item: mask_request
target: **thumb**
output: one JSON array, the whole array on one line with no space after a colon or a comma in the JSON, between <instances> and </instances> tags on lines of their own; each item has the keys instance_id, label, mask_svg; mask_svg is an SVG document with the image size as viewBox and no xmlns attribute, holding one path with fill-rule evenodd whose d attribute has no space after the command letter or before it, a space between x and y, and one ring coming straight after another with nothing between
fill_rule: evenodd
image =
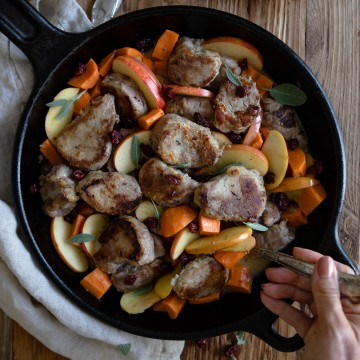
<instances>
[{"instance_id":1,"label":"thumb","mask_svg":"<svg viewBox=\"0 0 360 360\"><path fill-rule=\"evenodd\" d=\"M340 294L337 276L337 271L333 259L328 256L324 256L316 263L314 272L312 278L312 289L317 311L317 316L319 321L332 324L344 315L340 298Z\"/></svg>"}]
</instances>

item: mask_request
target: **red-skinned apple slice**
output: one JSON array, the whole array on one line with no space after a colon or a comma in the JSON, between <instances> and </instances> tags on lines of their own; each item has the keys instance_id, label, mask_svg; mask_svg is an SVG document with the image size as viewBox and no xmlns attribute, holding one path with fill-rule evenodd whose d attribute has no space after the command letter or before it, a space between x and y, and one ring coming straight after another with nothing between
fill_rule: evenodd
<instances>
[{"instance_id":1,"label":"red-skinned apple slice","mask_svg":"<svg viewBox=\"0 0 360 360\"><path fill-rule=\"evenodd\" d=\"M63 217L56 217L52 219L50 229L50 233L53 244L56 250L60 257L65 263L69 268L76 272L83 272L87 271L89 265L87 257L80 246L74 246L69 240L71 236L72 225L66 221L65 221Z\"/></svg>"},{"instance_id":2,"label":"red-skinned apple slice","mask_svg":"<svg viewBox=\"0 0 360 360\"><path fill-rule=\"evenodd\" d=\"M154 109L159 108L163 109L165 106L165 101L163 97L162 90L162 86L157 78L153 72L144 64L140 61L134 57L126 55L122 55L115 58L113 62L113 71L130 77L130 78L136 82L140 89L143 93L146 100L150 108Z\"/></svg>"},{"instance_id":3,"label":"red-skinned apple slice","mask_svg":"<svg viewBox=\"0 0 360 360\"><path fill-rule=\"evenodd\" d=\"M258 70L262 70L263 66L263 58L260 52L251 44L239 38L231 37L217 37L205 41L202 47L207 50L217 52L221 55L229 56L238 60L242 60L245 58L247 59L248 63Z\"/></svg>"},{"instance_id":4,"label":"red-skinned apple slice","mask_svg":"<svg viewBox=\"0 0 360 360\"><path fill-rule=\"evenodd\" d=\"M200 233L191 233L186 226L184 229L177 233L172 243L170 251L170 255L173 260L177 259L188 245L192 242L200 237Z\"/></svg>"},{"instance_id":5,"label":"red-skinned apple slice","mask_svg":"<svg viewBox=\"0 0 360 360\"><path fill-rule=\"evenodd\" d=\"M170 84L166 84L166 87L172 88L173 89L175 94L178 95L192 96L197 97L210 98L214 98L215 94L211 91L199 87L195 87L182 85Z\"/></svg>"}]
</instances>

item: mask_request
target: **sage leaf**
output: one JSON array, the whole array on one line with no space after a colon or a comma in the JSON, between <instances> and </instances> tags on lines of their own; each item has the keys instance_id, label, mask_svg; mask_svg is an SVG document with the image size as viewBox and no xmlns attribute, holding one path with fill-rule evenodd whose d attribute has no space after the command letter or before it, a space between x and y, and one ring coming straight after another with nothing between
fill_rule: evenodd
<instances>
[{"instance_id":1,"label":"sage leaf","mask_svg":"<svg viewBox=\"0 0 360 360\"><path fill-rule=\"evenodd\" d=\"M62 106L64 105L69 102L67 101L69 100L64 99L61 99L53 101L45 104L47 105L45 106L52 107Z\"/></svg>"},{"instance_id":2,"label":"sage leaf","mask_svg":"<svg viewBox=\"0 0 360 360\"><path fill-rule=\"evenodd\" d=\"M307 96L303 90L296 86L288 83L284 83L270 89L267 89L275 100L284 105L295 106L299 106L304 104L307 100Z\"/></svg>"},{"instance_id":3,"label":"sage leaf","mask_svg":"<svg viewBox=\"0 0 360 360\"><path fill-rule=\"evenodd\" d=\"M152 290L152 286L151 284L143 288L136 290L133 291L133 295L135 296L139 296L149 292Z\"/></svg>"},{"instance_id":4,"label":"sage leaf","mask_svg":"<svg viewBox=\"0 0 360 360\"><path fill-rule=\"evenodd\" d=\"M76 103L80 98L87 90L83 90L83 91L79 93L70 99L69 101L73 103Z\"/></svg>"},{"instance_id":5,"label":"sage leaf","mask_svg":"<svg viewBox=\"0 0 360 360\"><path fill-rule=\"evenodd\" d=\"M116 346L118 347L116 347L123 355L127 355L129 352L131 348L131 343L128 343L124 344L120 344Z\"/></svg>"},{"instance_id":6,"label":"sage leaf","mask_svg":"<svg viewBox=\"0 0 360 360\"><path fill-rule=\"evenodd\" d=\"M241 86L242 84L240 80L231 70L227 66L226 71L226 75L229 81L233 83L233 84L237 86Z\"/></svg>"},{"instance_id":7,"label":"sage leaf","mask_svg":"<svg viewBox=\"0 0 360 360\"><path fill-rule=\"evenodd\" d=\"M137 135L134 135L133 138L131 147L131 151L132 161L134 164L136 169L140 168L139 167L141 153L141 149L139 139Z\"/></svg>"},{"instance_id":8,"label":"sage leaf","mask_svg":"<svg viewBox=\"0 0 360 360\"><path fill-rule=\"evenodd\" d=\"M61 119L67 115L70 110L71 112L71 108L73 104L71 104L73 103L68 101L67 103L62 106L58 114L57 114L56 118L60 120Z\"/></svg>"},{"instance_id":9,"label":"sage leaf","mask_svg":"<svg viewBox=\"0 0 360 360\"><path fill-rule=\"evenodd\" d=\"M249 227L253 229L254 230L255 230L263 232L268 230L269 229L265 226L258 223L244 222L242 223Z\"/></svg>"},{"instance_id":10,"label":"sage leaf","mask_svg":"<svg viewBox=\"0 0 360 360\"><path fill-rule=\"evenodd\" d=\"M153 200L151 199L152 204L154 208L155 214L155 216L157 220L158 225L159 225L160 217L160 215L157 207Z\"/></svg>"},{"instance_id":11,"label":"sage leaf","mask_svg":"<svg viewBox=\"0 0 360 360\"><path fill-rule=\"evenodd\" d=\"M70 242L78 244L80 243L89 242L95 240L95 236L90 234L83 233L81 234L77 234L73 236L69 239L70 241Z\"/></svg>"}]
</instances>

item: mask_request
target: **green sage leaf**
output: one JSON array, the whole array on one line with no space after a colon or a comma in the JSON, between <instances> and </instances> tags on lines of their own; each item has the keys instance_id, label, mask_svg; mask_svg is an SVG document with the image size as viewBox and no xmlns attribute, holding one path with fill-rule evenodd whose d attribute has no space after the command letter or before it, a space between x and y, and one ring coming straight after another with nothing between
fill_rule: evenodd
<instances>
[{"instance_id":1,"label":"green sage leaf","mask_svg":"<svg viewBox=\"0 0 360 360\"><path fill-rule=\"evenodd\" d=\"M87 90L83 90L83 91L79 93L70 99L69 101L73 103L76 103L80 98Z\"/></svg>"},{"instance_id":2,"label":"green sage leaf","mask_svg":"<svg viewBox=\"0 0 360 360\"><path fill-rule=\"evenodd\" d=\"M227 67L226 68L226 75L229 81L233 83L233 84L237 86L241 86L242 84L239 78Z\"/></svg>"},{"instance_id":3,"label":"green sage leaf","mask_svg":"<svg viewBox=\"0 0 360 360\"><path fill-rule=\"evenodd\" d=\"M56 117L59 120L66 116L71 110L72 104L73 106L72 102L68 102L62 106L59 112Z\"/></svg>"},{"instance_id":4,"label":"green sage leaf","mask_svg":"<svg viewBox=\"0 0 360 360\"><path fill-rule=\"evenodd\" d=\"M52 107L62 106L64 105L69 102L68 101L67 99L60 99L58 100L53 101L45 104L47 105L45 106Z\"/></svg>"},{"instance_id":5,"label":"green sage leaf","mask_svg":"<svg viewBox=\"0 0 360 360\"><path fill-rule=\"evenodd\" d=\"M90 234L83 233L81 234L77 234L73 236L69 239L70 242L75 243L80 243L89 242L95 240L95 236Z\"/></svg>"},{"instance_id":6,"label":"green sage leaf","mask_svg":"<svg viewBox=\"0 0 360 360\"><path fill-rule=\"evenodd\" d=\"M149 292L152 290L152 286L151 284L143 288L136 290L133 291L133 295L135 296L139 296Z\"/></svg>"},{"instance_id":7,"label":"green sage leaf","mask_svg":"<svg viewBox=\"0 0 360 360\"><path fill-rule=\"evenodd\" d=\"M280 103L284 105L295 106L299 106L304 104L307 100L307 96L303 90L296 86L288 83L284 83L268 90L273 98Z\"/></svg>"},{"instance_id":8,"label":"green sage leaf","mask_svg":"<svg viewBox=\"0 0 360 360\"><path fill-rule=\"evenodd\" d=\"M155 216L157 220L158 225L159 225L160 217L160 215L157 207L153 200L151 199L152 204L154 208L155 214Z\"/></svg>"},{"instance_id":9,"label":"green sage leaf","mask_svg":"<svg viewBox=\"0 0 360 360\"><path fill-rule=\"evenodd\" d=\"M120 344L116 346L118 347L116 347L123 355L127 355L129 352L131 348L131 343L128 343L124 344Z\"/></svg>"},{"instance_id":10,"label":"green sage leaf","mask_svg":"<svg viewBox=\"0 0 360 360\"><path fill-rule=\"evenodd\" d=\"M255 230L263 232L268 230L269 229L265 226L258 223L244 222L242 223L249 227Z\"/></svg>"},{"instance_id":11,"label":"green sage leaf","mask_svg":"<svg viewBox=\"0 0 360 360\"><path fill-rule=\"evenodd\" d=\"M132 161L134 164L136 169L140 168L139 167L141 153L141 149L139 139L137 135L134 135L133 138L131 147L131 151Z\"/></svg>"}]
</instances>

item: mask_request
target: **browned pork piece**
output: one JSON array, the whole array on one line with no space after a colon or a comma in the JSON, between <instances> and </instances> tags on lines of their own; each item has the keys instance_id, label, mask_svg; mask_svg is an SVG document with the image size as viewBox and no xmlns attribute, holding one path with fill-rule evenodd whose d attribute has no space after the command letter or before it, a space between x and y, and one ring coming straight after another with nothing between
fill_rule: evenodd
<instances>
[{"instance_id":1,"label":"browned pork piece","mask_svg":"<svg viewBox=\"0 0 360 360\"><path fill-rule=\"evenodd\" d=\"M168 165L162 161L156 158L151 158L143 165L139 173L139 181L141 189L144 195L159 204L170 207L191 202L192 201L194 192L199 185L199 183L183 172Z\"/></svg>"},{"instance_id":2,"label":"browned pork piece","mask_svg":"<svg viewBox=\"0 0 360 360\"><path fill-rule=\"evenodd\" d=\"M266 192L264 186L263 179L256 170L249 170L241 166L231 166L224 174L214 177L209 181L200 185L195 191L194 201L201 209L204 214L214 219L229 221L256 221L262 214L265 208L266 202Z\"/></svg>"},{"instance_id":3,"label":"browned pork piece","mask_svg":"<svg viewBox=\"0 0 360 360\"><path fill-rule=\"evenodd\" d=\"M271 130L273 129L279 131L284 137L287 142L295 138L299 145L302 149L306 149L308 143L306 135L304 131L301 126L296 114L293 108L279 103L271 97L266 97L262 99L263 111L263 120L262 124L267 127Z\"/></svg>"},{"instance_id":4,"label":"browned pork piece","mask_svg":"<svg viewBox=\"0 0 360 360\"><path fill-rule=\"evenodd\" d=\"M135 208L140 204L142 197L141 189L135 178L129 175L116 172L103 172L99 170L90 172L77 184L76 189L82 199L93 207L96 211L112 215L125 215L136 209Z\"/></svg>"},{"instance_id":5,"label":"browned pork piece","mask_svg":"<svg viewBox=\"0 0 360 360\"><path fill-rule=\"evenodd\" d=\"M72 121L58 137L56 143L57 149L62 156L73 166L87 171L100 169L108 160L111 154L112 146L110 139L110 134L116 122L118 122L118 117L115 110L114 97L108 94L95 99L83 110L81 114Z\"/></svg>"},{"instance_id":6,"label":"browned pork piece","mask_svg":"<svg viewBox=\"0 0 360 360\"><path fill-rule=\"evenodd\" d=\"M167 114L158 121L153 130L151 136L151 144L153 148L163 161L171 165L187 164L187 166L195 168L214 164L221 155L222 151L217 141L212 135L210 130L187 119L174 114Z\"/></svg>"},{"instance_id":7,"label":"browned pork piece","mask_svg":"<svg viewBox=\"0 0 360 360\"><path fill-rule=\"evenodd\" d=\"M198 113L211 123L214 118L214 111L211 100L212 99L190 96L183 96L177 95L173 99L167 100L165 108L165 113L173 113L191 120L194 120L194 114Z\"/></svg>"},{"instance_id":8,"label":"browned pork piece","mask_svg":"<svg viewBox=\"0 0 360 360\"><path fill-rule=\"evenodd\" d=\"M101 85L101 89L103 93L109 93L115 96L116 105L116 109L118 113L121 117L137 118L147 113L148 111L148 107L144 96L137 85L130 77L117 73L110 73L102 80Z\"/></svg>"},{"instance_id":9,"label":"browned pork piece","mask_svg":"<svg viewBox=\"0 0 360 360\"><path fill-rule=\"evenodd\" d=\"M228 80L224 82L214 100L215 114L215 118L213 125L219 130L224 133L234 132L237 133L243 133L255 121L256 117L261 114L260 97L259 93L254 83L243 78L241 78L242 86L238 87Z\"/></svg>"},{"instance_id":10,"label":"browned pork piece","mask_svg":"<svg viewBox=\"0 0 360 360\"><path fill-rule=\"evenodd\" d=\"M275 203L269 200L266 203L265 209L262 215L262 222L265 226L269 227L272 226L281 219L281 214L278 208Z\"/></svg>"},{"instance_id":11,"label":"browned pork piece","mask_svg":"<svg viewBox=\"0 0 360 360\"><path fill-rule=\"evenodd\" d=\"M221 59L219 54L214 52L202 49L202 40L198 39L194 39L186 37L182 37L178 41L168 61L168 77L170 81L176 84L199 87L207 87L216 77L218 75L221 64Z\"/></svg>"},{"instance_id":12,"label":"browned pork piece","mask_svg":"<svg viewBox=\"0 0 360 360\"><path fill-rule=\"evenodd\" d=\"M70 213L75 207L79 198L76 193L75 188L76 184L74 180L71 179L72 172L70 168L64 164L60 164L53 167L49 173L39 177L40 193L43 202L42 209L45 214L51 217L57 217L64 216Z\"/></svg>"},{"instance_id":13,"label":"browned pork piece","mask_svg":"<svg viewBox=\"0 0 360 360\"><path fill-rule=\"evenodd\" d=\"M177 294L181 298L189 300L200 298L208 295L216 291L221 291L227 282L229 274L229 270L226 269L211 256L205 255L200 255L190 262L182 269L177 278L173 289Z\"/></svg>"}]
</instances>

